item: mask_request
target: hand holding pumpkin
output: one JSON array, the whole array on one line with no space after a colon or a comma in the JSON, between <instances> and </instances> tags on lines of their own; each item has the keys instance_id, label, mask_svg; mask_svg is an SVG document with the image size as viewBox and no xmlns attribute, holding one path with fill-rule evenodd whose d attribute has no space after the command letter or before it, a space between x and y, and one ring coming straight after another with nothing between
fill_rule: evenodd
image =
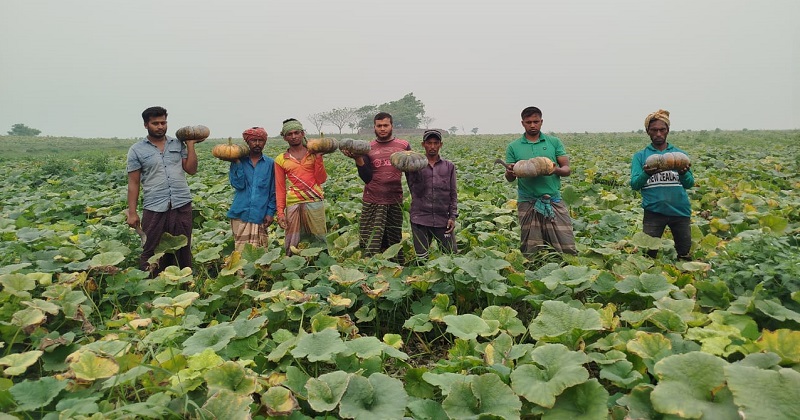
<instances>
[{"instance_id":1,"label":"hand holding pumpkin","mask_svg":"<svg viewBox=\"0 0 800 420\"><path fill-rule=\"evenodd\" d=\"M208 127L201 125L194 126L186 126L181 128L176 131L176 137L180 140L186 142L200 143L210 136L210 131Z\"/></svg>"}]
</instances>

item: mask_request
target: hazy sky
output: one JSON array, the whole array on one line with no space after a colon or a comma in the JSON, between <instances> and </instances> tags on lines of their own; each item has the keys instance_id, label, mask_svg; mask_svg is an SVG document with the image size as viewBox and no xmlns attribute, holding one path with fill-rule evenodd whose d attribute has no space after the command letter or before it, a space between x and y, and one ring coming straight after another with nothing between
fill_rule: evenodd
<instances>
[{"instance_id":1,"label":"hazy sky","mask_svg":"<svg viewBox=\"0 0 800 420\"><path fill-rule=\"evenodd\" d=\"M90 137L138 137L145 134L140 114L145 107L158 104L169 109L170 134L184 124L206 124L214 137L239 137L245 128L259 124L276 136L283 118L298 117L310 132L316 131L306 116L338 107L357 107L394 101L411 92L422 102L435 127L479 128L479 133L521 133L519 111L532 104L544 110L544 131L568 132L637 131L648 113L663 107L672 113L672 129L800 129L800 0L739 0L603 1L533 0L453 1L286 0L218 1L0 0L0 134L17 122L42 130L43 135Z\"/></svg>"}]
</instances>

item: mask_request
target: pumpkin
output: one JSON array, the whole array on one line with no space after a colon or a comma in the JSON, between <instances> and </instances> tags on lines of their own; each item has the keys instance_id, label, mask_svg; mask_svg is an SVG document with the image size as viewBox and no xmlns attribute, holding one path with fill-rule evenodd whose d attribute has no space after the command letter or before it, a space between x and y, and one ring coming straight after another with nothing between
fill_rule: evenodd
<instances>
[{"instance_id":1,"label":"pumpkin","mask_svg":"<svg viewBox=\"0 0 800 420\"><path fill-rule=\"evenodd\" d=\"M393 153L390 157L390 163L397 169L403 172L415 172L425 168L428 164L428 158L423 154L412 151L401 151Z\"/></svg>"},{"instance_id":2,"label":"pumpkin","mask_svg":"<svg viewBox=\"0 0 800 420\"><path fill-rule=\"evenodd\" d=\"M552 174L555 169L555 163L551 160L549 158L540 156L529 159L516 162L513 167L514 175L520 178L528 178L548 175Z\"/></svg>"},{"instance_id":3,"label":"pumpkin","mask_svg":"<svg viewBox=\"0 0 800 420\"><path fill-rule=\"evenodd\" d=\"M332 138L325 138L323 134L321 133L319 138L312 139L308 140L307 145L308 151L311 153L320 153L325 154L333 152L337 149L338 145L336 139Z\"/></svg>"},{"instance_id":4,"label":"pumpkin","mask_svg":"<svg viewBox=\"0 0 800 420\"><path fill-rule=\"evenodd\" d=\"M249 146L238 144L233 144L231 136L229 137L227 143L218 144L212 148L212 155L217 158L226 161L233 162L249 154Z\"/></svg>"},{"instance_id":5,"label":"pumpkin","mask_svg":"<svg viewBox=\"0 0 800 420\"><path fill-rule=\"evenodd\" d=\"M338 147L341 151L345 151L349 152L354 155L367 155L371 149L370 144L368 141L352 139L353 138L343 138L338 143Z\"/></svg>"},{"instance_id":6,"label":"pumpkin","mask_svg":"<svg viewBox=\"0 0 800 420\"><path fill-rule=\"evenodd\" d=\"M203 141L210 136L210 131L208 127L201 125L194 126L186 126L181 128L177 130L175 134L178 139L182 141L192 140L198 143Z\"/></svg>"},{"instance_id":7,"label":"pumpkin","mask_svg":"<svg viewBox=\"0 0 800 420\"><path fill-rule=\"evenodd\" d=\"M690 165L690 160L687 155L681 152L669 152L667 153L650 155L645 162L645 167L649 169L656 169L660 171L673 170L680 170Z\"/></svg>"}]
</instances>

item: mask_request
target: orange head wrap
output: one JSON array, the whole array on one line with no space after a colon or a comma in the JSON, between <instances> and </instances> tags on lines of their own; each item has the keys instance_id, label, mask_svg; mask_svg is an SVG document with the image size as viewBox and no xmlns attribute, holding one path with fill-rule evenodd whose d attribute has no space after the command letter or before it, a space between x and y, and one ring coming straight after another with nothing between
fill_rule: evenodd
<instances>
[{"instance_id":1,"label":"orange head wrap","mask_svg":"<svg viewBox=\"0 0 800 420\"><path fill-rule=\"evenodd\" d=\"M659 120L664 121L668 128L670 125L669 115L670 115L669 111L661 109L648 115L645 120L644 125L646 130L648 129L650 124L652 120Z\"/></svg>"},{"instance_id":2,"label":"orange head wrap","mask_svg":"<svg viewBox=\"0 0 800 420\"><path fill-rule=\"evenodd\" d=\"M266 141L268 138L268 134L264 128L260 127L253 127L244 131L242 135L243 135L244 140L256 140L260 139Z\"/></svg>"}]
</instances>

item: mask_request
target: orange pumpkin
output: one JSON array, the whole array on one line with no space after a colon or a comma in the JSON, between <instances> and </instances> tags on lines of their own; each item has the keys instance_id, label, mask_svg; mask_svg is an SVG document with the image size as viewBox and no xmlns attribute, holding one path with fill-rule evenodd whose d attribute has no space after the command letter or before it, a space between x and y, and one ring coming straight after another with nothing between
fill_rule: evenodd
<instances>
[{"instance_id":1,"label":"orange pumpkin","mask_svg":"<svg viewBox=\"0 0 800 420\"><path fill-rule=\"evenodd\" d=\"M660 171L673 170L680 170L690 165L690 160L687 155L681 152L668 152L661 154L655 154L648 156L645 162L645 168L650 169L656 169Z\"/></svg>"},{"instance_id":2,"label":"orange pumpkin","mask_svg":"<svg viewBox=\"0 0 800 420\"><path fill-rule=\"evenodd\" d=\"M181 128L177 130L175 135L179 140L183 141L192 140L198 143L203 141L210 136L210 131L208 127L201 125L194 126L186 126Z\"/></svg>"},{"instance_id":3,"label":"orange pumpkin","mask_svg":"<svg viewBox=\"0 0 800 420\"><path fill-rule=\"evenodd\" d=\"M555 163L551 160L549 158L540 156L529 159L516 162L513 167L514 175L520 178L528 178L548 175L552 174L555 169Z\"/></svg>"},{"instance_id":4,"label":"orange pumpkin","mask_svg":"<svg viewBox=\"0 0 800 420\"><path fill-rule=\"evenodd\" d=\"M336 139L332 138L325 138L321 132L320 138L311 139L307 141L307 146L309 153L320 153L324 154L331 153L337 150L338 145Z\"/></svg>"},{"instance_id":5,"label":"orange pumpkin","mask_svg":"<svg viewBox=\"0 0 800 420\"><path fill-rule=\"evenodd\" d=\"M212 155L217 158L226 161L233 162L249 154L249 146L238 144L234 144L230 136L227 143L218 144L212 148Z\"/></svg>"},{"instance_id":6,"label":"orange pumpkin","mask_svg":"<svg viewBox=\"0 0 800 420\"><path fill-rule=\"evenodd\" d=\"M423 154L412 151L401 151L393 153L390 157L390 162L394 167L403 172L415 172L425 168L428 164L428 158Z\"/></svg>"},{"instance_id":7,"label":"orange pumpkin","mask_svg":"<svg viewBox=\"0 0 800 420\"><path fill-rule=\"evenodd\" d=\"M352 139L353 138L344 138L338 142L338 146L339 150L344 151L350 152L354 155L367 155L371 149L370 144L368 141Z\"/></svg>"}]
</instances>

